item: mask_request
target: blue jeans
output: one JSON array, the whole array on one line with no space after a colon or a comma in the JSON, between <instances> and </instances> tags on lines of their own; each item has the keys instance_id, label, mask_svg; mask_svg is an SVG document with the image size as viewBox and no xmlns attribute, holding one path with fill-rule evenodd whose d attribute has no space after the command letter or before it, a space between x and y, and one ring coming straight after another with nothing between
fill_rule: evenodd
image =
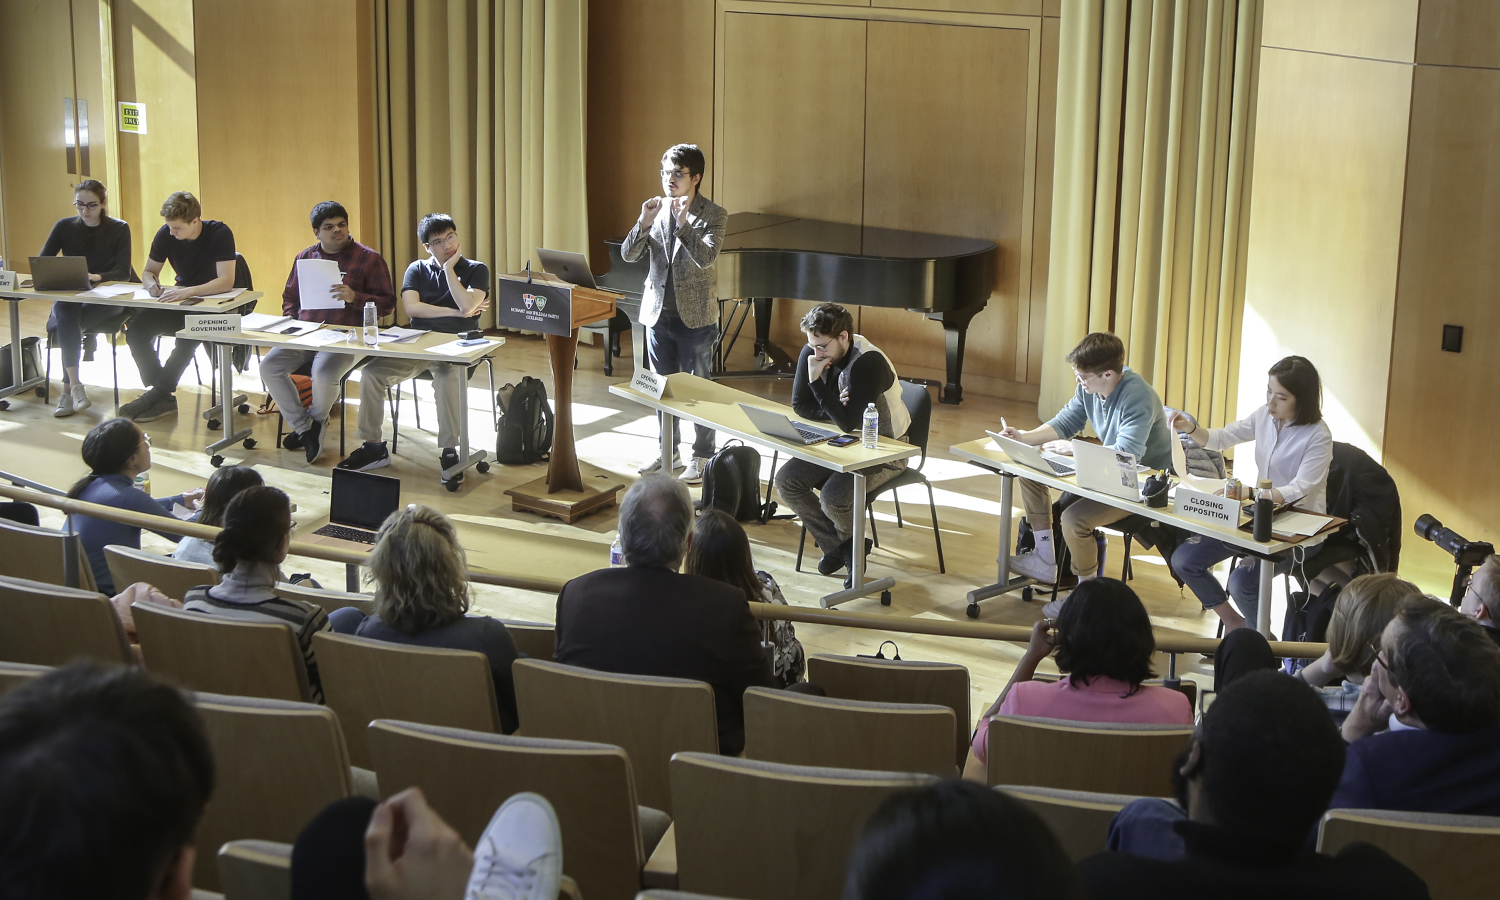
<instances>
[{"instance_id":1,"label":"blue jeans","mask_svg":"<svg viewBox=\"0 0 1500 900\"><path fill-rule=\"evenodd\" d=\"M711 372L713 344L719 333L718 325L711 325L700 328L688 328L675 313L664 310L655 324L646 327L647 353L651 370L660 375L684 372L708 378ZM711 428L695 423L696 434L693 446L693 456L706 458L714 456L716 443L715 433ZM674 449L680 441L680 422L674 417L673 422L672 444Z\"/></svg>"},{"instance_id":2,"label":"blue jeans","mask_svg":"<svg viewBox=\"0 0 1500 900\"><path fill-rule=\"evenodd\" d=\"M56 345L60 348L64 369L78 367L80 362L83 332L95 329L120 317L120 308L107 305L54 302L47 328L56 332Z\"/></svg>"},{"instance_id":3,"label":"blue jeans","mask_svg":"<svg viewBox=\"0 0 1500 900\"><path fill-rule=\"evenodd\" d=\"M1236 554L1236 549L1215 539L1199 535L1195 535L1177 548L1172 557L1172 567L1200 601L1204 609L1213 609L1232 597L1237 608L1252 627L1258 614L1259 568L1261 561L1251 557L1242 558L1228 577L1228 594L1211 572L1212 566ZM1291 571L1293 563L1290 556L1275 565L1274 575L1281 575Z\"/></svg>"}]
</instances>

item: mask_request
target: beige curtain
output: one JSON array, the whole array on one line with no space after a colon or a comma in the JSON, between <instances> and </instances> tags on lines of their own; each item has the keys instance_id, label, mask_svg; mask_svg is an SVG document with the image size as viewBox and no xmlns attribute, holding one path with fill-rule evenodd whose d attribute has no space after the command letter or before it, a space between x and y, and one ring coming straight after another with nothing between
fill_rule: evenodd
<instances>
[{"instance_id":1,"label":"beige curtain","mask_svg":"<svg viewBox=\"0 0 1500 900\"><path fill-rule=\"evenodd\" d=\"M1113 331L1125 341L1128 365L1152 383L1167 404L1187 409L1214 426L1234 417L1249 205L1255 74L1258 59L1260 0L1064 0L1062 8L1050 282L1039 409L1044 419L1066 402L1076 385L1062 358L1088 331Z\"/></svg>"},{"instance_id":2,"label":"beige curtain","mask_svg":"<svg viewBox=\"0 0 1500 900\"><path fill-rule=\"evenodd\" d=\"M466 255L486 263L495 274L520 270L539 247L584 252L588 237L585 183L586 131L587 0L375 0L381 250L396 269L395 277L423 252L415 233L418 219L427 212L445 211L454 215ZM484 324L493 325L493 309Z\"/></svg>"}]
</instances>

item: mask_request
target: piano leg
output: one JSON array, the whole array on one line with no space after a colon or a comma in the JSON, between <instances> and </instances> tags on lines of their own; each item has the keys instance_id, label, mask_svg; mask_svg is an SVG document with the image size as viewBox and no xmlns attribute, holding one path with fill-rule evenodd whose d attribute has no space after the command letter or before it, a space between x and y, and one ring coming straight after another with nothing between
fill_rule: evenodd
<instances>
[{"instance_id":1,"label":"piano leg","mask_svg":"<svg viewBox=\"0 0 1500 900\"><path fill-rule=\"evenodd\" d=\"M749 371L727 371L727 358L750 311L746 308L736 321L735 314L743 301L736 301L735 311L730 313L729 320L722 326L723 332L720 337L720 351L716 359L716 369L712 376L716 379L750 377L768 377L785 378L792 377L795 367L795 360L769 338L773 298L749 298L755 319L756 334L755 345L755 368Z\"/></svg>"},{"instance_id":2,"label":"piano leg","mask_svg":"<svg viewBox=\"0 0 1500 900\"><path fill-rule=\"evenodd\" d=\"M962 387L961 380L967 329L972 319L985 306L982 304L972 310L956 310L939 313L928 313L927 317L941 322L945 331L945 348L947 381L940 394L940 402L946 404L959 404L962 399Z\"/></svg>"}]
</instances>

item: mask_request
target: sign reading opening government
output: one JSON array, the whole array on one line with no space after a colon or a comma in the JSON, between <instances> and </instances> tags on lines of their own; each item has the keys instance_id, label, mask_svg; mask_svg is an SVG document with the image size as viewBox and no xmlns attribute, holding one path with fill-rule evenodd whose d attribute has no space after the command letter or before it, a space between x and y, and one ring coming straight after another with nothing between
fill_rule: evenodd
<instances>
[{"instance_id":1,"label":"sign reading opening government","mask_svg":"<svg viewBox=\"0 0 1500 900\"><path fill-rule=\"evenodd\" d=\"M537 282L529 283L500 278L498 285L497 321L500 327L564 336L571 335L571 289Z\"/></svg>"}]
</instances>

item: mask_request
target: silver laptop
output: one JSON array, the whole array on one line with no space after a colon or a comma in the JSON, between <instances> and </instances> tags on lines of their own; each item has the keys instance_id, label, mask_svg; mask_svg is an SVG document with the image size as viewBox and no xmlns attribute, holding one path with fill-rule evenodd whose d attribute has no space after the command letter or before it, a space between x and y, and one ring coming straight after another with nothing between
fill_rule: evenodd
<instances>
[{"instance_id":1,"label":"silver laptop","mask_svg":"<svg viewBox=\"0 0 1500 900\"><path fill-rule=\"evenodd\" d=\"M1077 482L1079 486L1125 500L1141 501L1138 474L1140 470L1133 454L1085 441L1073 440L1072 445L1077 468Z\"/></svg>"},{"instance_id":2,"label":"silver laptop","mask_svg":"<svg viewBox=\"0 0 1500 900\"><path fill-rule=\"evenodd\" d=\"M756 428L762 433L798 444L811 445L838 437L840 433L793 421L782 414L740 403L739 405Z\"/></svg>"},{"instance_id":3,"label":"silver laptop","mask_svg":"<svg viewBox=\"0 0 1500 900\"><path fill-rule=\"evenodd\" d=\"M91 288L88 276L87 258L79 256L29 257L34 291L85 291Z\"/></svg>"},{"instance_id":4,"label":"silver laptop","mask_svg":"<svg viewBox=\"0 0 1500 900\"><path fill-rule=\"evenodd\" d=\"M565 251L557 251L540 248L535 249L544 272L555 275L568 283L589 288L598 288L586 259L582 254Z\"/></svg>"},{"instance_id":5,"label":"silver laptop","mask_svg":"<svg viewBox=\"0 0 1500 900\"><path fill-rule=\"evenodd\" d=\"M307 538L308 542L364 550L374 544L378 530L387 517L399 508L401 483L398 478L336 468L332 472L329 524L317 529Z\"/></svg>"},{"instance_id":6,"label":"silver laptop","mask_svg":"<svg viewBox=\"0 0 1500 900\"><path fill-rule=\"evenodd\" d=\"M1042 451L1032 446L992 431L985 431L995 442L1014 461L1046 473L1062 476L1074 475L1075 465L1068 458L1050 451Z\"/></svg>"}]
</instances>

